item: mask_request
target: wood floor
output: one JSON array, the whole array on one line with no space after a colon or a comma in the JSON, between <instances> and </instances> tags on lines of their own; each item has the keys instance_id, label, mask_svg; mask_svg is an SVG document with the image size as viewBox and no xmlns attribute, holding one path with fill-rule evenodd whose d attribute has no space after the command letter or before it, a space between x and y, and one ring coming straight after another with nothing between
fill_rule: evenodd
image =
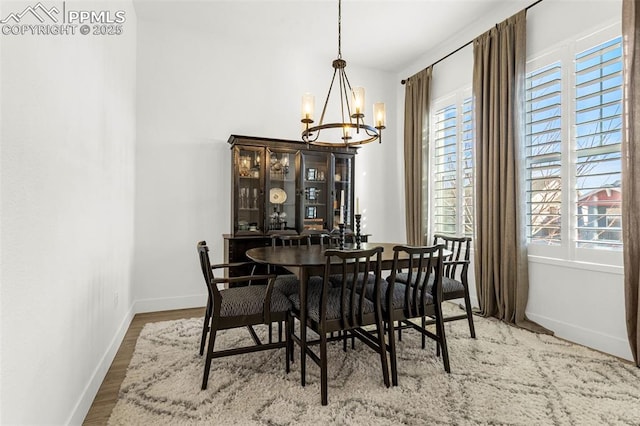
<instances>
[{"instance_id":1,"label":"wood floor","mask_svg":"<svg viewBox=\"0 0 640 426\"><path fill-rule=\"evenodd\" d=\"M83 423L85 425L106 425L112 410L115 405L118 398L118 391L124 379L126 371L132 357L134 351L135 345L140 333L145 324L154 322L197 317L204 317L204 308L198 308L194 309L187 309L140 314L135 315L131 323L116 355Z\"/></svg>"}]
</instances>

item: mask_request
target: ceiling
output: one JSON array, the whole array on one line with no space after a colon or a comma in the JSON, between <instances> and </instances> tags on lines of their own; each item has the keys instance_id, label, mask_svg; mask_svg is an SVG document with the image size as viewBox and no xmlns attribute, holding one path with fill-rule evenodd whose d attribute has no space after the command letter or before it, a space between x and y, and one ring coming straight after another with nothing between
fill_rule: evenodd
<instances>
[{"instance_id":1,"label":"ceiling","mask_svg":"<svg viewBox=\"0 0 640 426\"><path fill-rule=\"evenodd\" d=\"M391 72L399 72L420 57L441 47L467 27L471 26L484 16L502 16L501 20L531 4L534 0L394 0L380 1L344 0L342 7L342 55L350 63ZM337 28L338 2L334 0L238 0L180 1L134 0L138 20L161 22L173 26L177 25L210 33L217 37L230 37L258 48L270 49L274 46L286 45L291 49L309 49L321 55L333 58L337 56Z\"/></svg>"}]
</instances>

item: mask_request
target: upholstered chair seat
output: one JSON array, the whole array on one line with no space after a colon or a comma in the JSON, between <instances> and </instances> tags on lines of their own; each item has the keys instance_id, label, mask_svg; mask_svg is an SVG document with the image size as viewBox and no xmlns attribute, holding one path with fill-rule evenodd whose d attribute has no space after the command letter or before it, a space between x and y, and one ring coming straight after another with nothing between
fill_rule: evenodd
<instances>
[{"instance_id":1,"label":"upholstered chair seat","mask_svg":"<svg viewBox=\"0 0 640 426\"><path fill-rule=\"evenodd\" d=\"M311 277L307 291L307 314L312 321L319 322L320 318L320 310L319 312L321 293L323 285L321 277ZM342 300L341 293L342 289L333 287L328 289L326 310L327 308L326 320L335 320L341 318L341 306ZM369 300L365 299L362 314L369 314L374 312L374 304ZM295 294L290 297L294 309L300 311L300 298L299 294ZM356 293L355 298L356 305L360 305L360 296Z\"/></svg>"},{"instance_id":2,"label":"upholstered chair seat","mask_svg":"<svg viewBox=\"0 0 640 426\"><path fill-rule=\"evenodd\" d=\"M250 286L238 287L221 290L220 293L222 299L220 313L221 317L245 316L262 314L264 307L264 302L267 290L267 286L261 285L254 285ZM275 287L271 296L271 301L270 305L271 313L278 313L287 312L291 307L291 303L287 296L285 295Z\"/></svg>"},{"instance_id":3,"label":"upholstered chair seat","mask_svg":"<svg viewBox=\"0 0 640 426\"><path fill-rule=\"evenodd\" d=\"M447 277L442 277L442 284L443 292L446 298L447 293L460 292L464 292L464 285L460 281ZM409 274L405 272L397 273L396 278L396 283L401 283L406 284L409 280L408 276ZM430 275L428 281L428 291L431 292L431 288L433 285L434 279L433 275ZM411 277L412 284L415 284L416 278L416 274L413 274L412 279ZM424 274L421 279L421 281L424 282ZM387 281L390 281L391 277L387 277ZM422 284L420 282L420 287Z\"/></svg>"}]
</instances>

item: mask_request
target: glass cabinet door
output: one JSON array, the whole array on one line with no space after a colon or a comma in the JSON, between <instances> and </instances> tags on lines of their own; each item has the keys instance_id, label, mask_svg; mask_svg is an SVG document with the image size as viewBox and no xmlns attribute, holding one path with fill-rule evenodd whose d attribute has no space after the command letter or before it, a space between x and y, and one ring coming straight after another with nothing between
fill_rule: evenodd
<instances>
[{"instance_id":1,"label":"glass cabinet door","mask_svg":"<svg viewBox=\"0 0 640 426\"><path fill-rule=\"evenodd\" d=\"M266 201L266 223L265 228L267 231L282 230L296 230L299 207L297 203L296 172L296 158L298 154L294 151L290 151L267 148L266 167L267 186Z\"/></svg>"},{"instance_id":2,"label":"glass cabinet door","mask_svg":"<svg viewBox=\"0 0 640 426\"><path fill-rule=\"evenodd\" d=\"M234 150L234 177L236 190L233 199L235 208L233 209L234 215L234 233L241 235L248 235L261 234L264 232L263 227L264 222L263 203L263 186L264 149L256 147L236 147Z\"/></svg>"},{"instance_id":3,"label":"glass cabinet door","mask_svg":"<svg viewBox=\"0 0 640 426\"><path fill-rule=\"evenodd\" d=\"M340 216L342 212L344 222L347 229L353 229L352 223L353 215L355 214L353 206L353 198L354 186L353 188L354 177L353 156L343 156L339 154L333 154L334 170L334 183L332 203L333 207L332 222L333 228L337 228L340 221Z\"/></svg>"},{"instance_id":4,"label":"glass cabinet door","mask_svg":"<svg viewBox=\"0 0 640 426\"><path fill-rule=\"evenodd\" d=\"M332 196L331 189L327 183L330 179L329 155L322 153L309 153L302 153L302 164L300 176L302 183L301 201L302 207L302 231L309 230L319 230L328 229L332 222L331 215L330 201Z\"/></svg>"}]
</instances>

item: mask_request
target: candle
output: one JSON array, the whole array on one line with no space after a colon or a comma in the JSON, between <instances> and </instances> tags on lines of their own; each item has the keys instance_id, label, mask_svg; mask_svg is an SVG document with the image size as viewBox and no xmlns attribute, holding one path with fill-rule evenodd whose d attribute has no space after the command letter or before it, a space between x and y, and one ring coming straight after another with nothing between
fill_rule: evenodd
<instances>
[{"instance_id":1,"label":"candle","mask_svg":"<svg viewBox=\"0 0 640 426\"><path fill-rule=\"evenodd\" d=\"M373 109L374 109L375 127L379 129L383 129L385 128L386 116L385 105L381 102L377 102L379 103L375 103Z\"/></svg>"},{"instance_id":2,"label":"candle","mask_svg":"<svg viewBox=\"0 0 640 426\"><path fill-rule=\"evenodd\" d=\"M356 214L360 214L359 201L359 197L357 197L356 200Z\"/></svg>"},{"instance_id":3,"label":"candle","mask_svg":"<svg viewBox=\"0 0 640 426\"><path fill-rule=\"evenodd\" d=\"M340 199L341 199L340 204L340 211L339 224L343 224L344 222L344 205L345 195L344 190L345 189L341 190L341 194Z\"/></svg>"},{"instance_id":4,"label":"candle","mask_svg":"<svg viewBox=\"0 0 640 426\"><path fill-rule=\"evenodd\" d=\"M302 114L301 118L303 123L313 123L314 107L315 99L313 95L309 93L305 93L302 98Z\"/></svg>"},{"instance_id":5,"label":"candle","mask_svg":"<svg viewBox=\"0 0 640 426\"><path fill-rule=\"evenodd\" d=\"M364 114L365 95L365 91L363 87L354 87L352 90L352 101L356 115Z\"/></svg>"}]
</instances>

